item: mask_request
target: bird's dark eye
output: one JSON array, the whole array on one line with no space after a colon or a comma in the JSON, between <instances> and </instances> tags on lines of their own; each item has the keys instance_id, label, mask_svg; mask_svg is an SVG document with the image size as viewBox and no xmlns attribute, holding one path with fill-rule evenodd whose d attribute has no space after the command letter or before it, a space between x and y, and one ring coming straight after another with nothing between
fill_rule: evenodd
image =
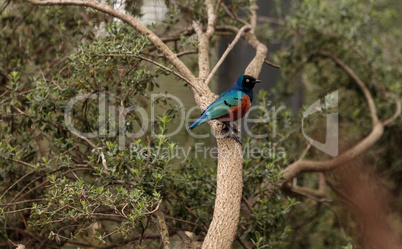
<instances>
[{"instance_id":1,"label":"bird's dark eye","mask_svg":"<svg viewBox=\"0 0 402 249\"><path fill-rule=\"evenodd\" d=\"M246 79L246 82L249 82L249 79Z\"/></svg>"}]
</instances>

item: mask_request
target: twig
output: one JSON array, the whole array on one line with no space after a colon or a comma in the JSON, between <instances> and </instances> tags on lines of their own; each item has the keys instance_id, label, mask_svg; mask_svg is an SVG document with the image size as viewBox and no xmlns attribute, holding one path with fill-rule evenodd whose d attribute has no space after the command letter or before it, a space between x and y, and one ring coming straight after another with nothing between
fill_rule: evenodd
<instances>
[{"instance_id":1,"label":"twig","mask_svg":"<svg viewBox=\"0 0 402 249\"><path fill-rule=\"evenodd\" d=\"M86 142L95 150L99 150L100 152L100 156L102 160L102 164L107 173L108 169L108 168L104 153L102 147L95 147L97 146L90 141L90 140L78 133L72 130L69 130L71 133L78 137L82 139Z\"/></svg>"},{"instance_id":2,"label":"twig","mask_svg":"<svg viewBox=\"0 0 402 249\"><path fill-rule=\"evenodd\" d=\"M297 160L302 160L305 156L311 147L311 145L312 145L309 141L308 144L305 149L300 156L301 157Z\"/></svg>"},{"instance_id":3,"label":"twig","mask_svg":"<svg viewBox=\"0 0 402 249\"><path fill-rule=\"evenodd\" d=\"M166 219L169 219L181 222L190 224L194 226L198 226L201 227L203 226L196 223L189 221L188 221L181 219L168 216L165 216Z\"/></svg>"},{"instance_id":4,"label":"twig","mask_svg":"<svg viewBox=\"0 0 402 249\"><path fill-rule=\"evenodd\" d=\"M162 201L163 200L159 200L157 205L155 209L149 212L143 214L144 216L152 214L158 211L159 208Z\"/></svg>"},{"instance_id":5,"label":"twig","mask_svg":"<svg viewBox=\"0 0 402 249\"><path fill-rule=\"evenodd\" d=\"M223 62L229 53L234 47L241 37L243 33L244 32L252 27L248 26L250 25L246 25L241 28L233 40L229 45L217 63L206 79L205 84L207 84L208 85L212 78Z\"/></svg>"},{"instance_id":6,"label":"twig","mask_svg":"<svg viewBox=\"0 0 402 249\"><path fill-rule=\"evenodd\" d=\"M245 25L250 25L249 23L242 19L234 15L222 1L221 5L227 14L233 19Z\"/></svg>"},{"instance_id":7,"label":"twig","mask_svg":"<svg viewBox=\"0 0 402 249\"><path fill-rule=\"evenodd\" d=\"M249 210L251 213L253 211L251 206L250 205L248 201L245 197L246 196L242 196L242 199L246 206Z\"/></svg>"},{"instance_id":8,"label":"twig","mask_svg":"<svg viewBox=\"0 0 402 249\"><path fill-rule=\"evenodd\" d=\"M315 54L331 58L334 62L343 68L349 75L357 83L364 94L369 106L370 113L372 118L373 125L377 124L379 121L374 101L366 85L357 75L353 70L340 59L333 54L329 52L325 51L316 51Z\"/></svg>"},{"instance_id":9,"label":"twig","mask_svg":"<svg viewBox=\"0 0 402 249\"><path fill-rule=\"evenodd\" d=\"M398 99L396 102L396 110L393 116L388 119L384 121L383 120L383 125L386 126L387 126L396 120L401 113L401 101Z\"/></svg>"},{"instance_id":10,"label":"twig","mask_svg":"<svg viewBox=\"0 0 402 249\"><path fill-rule=\"evenodd\" d=\"M199 52L196 50L190 50L188 51L184 51L176 54L177 57L179 57L190 54L195 54Z\"/></svg>"},{"instance_id":11,"label":"twig","mask_svg":"<svg viewBox=\"0 0 402 249\"><path fill-rule=\"evenodd\" d=\"M191 85L191 82L183 76L171 69L170 69L155 61L139 55L135 54L128 53L122 54L117 54L110 53L106 54L98 54L96 55L101 56L120 57L135 57L153 64L171 73L185 81ZM192 50L191 52L193 52Z\"/></svg>"},{"instance_id":12,"label":"twig","mask_svg":"<svg viewBox=\"0 0 402 249\"><path fill-rule=\"evenodd\" d=\"M266 59L265 58L264 63L274 68L278 68L277 69L281 68L281 66L273 63L269 61Z\"/></svg>"},{"instance_id":13,"label":"twig","mask_svg":"<svg viewBox=\"0 0 402 249\"><path fill-rule=\"evenodd\" d=\"M36 171L37 168L35 166L35 170L33 170L29 172L23 176L15 182L0 196L0 201L8 191L17 184L21 181L26 177Z\"/></svg>"},{"instance_id":14,"label":"twig","mask_svg":"<svg viewBox=\"0 0 402 249\"><path fill-rule=\"evenodd\" d=\"M27 166L31 168L35 169L34 172L37 168L37 167L28 163L18 160L10 158L6 158L12 161L16 162L25 166Z\"/></svg>"}]
</instances>

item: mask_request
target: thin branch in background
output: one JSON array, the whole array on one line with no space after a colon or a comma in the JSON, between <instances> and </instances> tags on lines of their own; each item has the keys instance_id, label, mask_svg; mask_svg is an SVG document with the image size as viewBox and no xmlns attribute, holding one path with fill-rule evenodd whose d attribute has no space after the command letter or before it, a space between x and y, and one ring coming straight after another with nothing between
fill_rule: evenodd
<instances>
[{"instance_id":1,"label":"thin branch in background","mask_svg":"<svg viewBox=\"0 0 402 249\"><path fill-rule=\"evenodd\" d=\"M196 90L197 90L196 88L190 81L180 74L171 69L170 69L159 63L148 58L141 56L137 55L134 57L140 58L142 60L146 61L155 65L171 73L180 78L186 82Z\"/></svg>"},{"instance_id":2,"label":"thin branch in background","mask_svg":"<svg viewBox=\"0 0 402 249\"><path fill-rule=\"evenodd\" d=\"M34 171L35 173L37 168L35 166L35 170L33 170L29 172L23 176L15 182L0 196L0 201L8 191L17 184L21 181L26 177L33 173ZM9 159L12 160L14 159Z\"/></svg>"},{"instance_id":3,"label":"thin branch in background","mask_svg":"<svg viewBox=\"0 0 402 249\"><path fill-rule=\"evenodd\" d=\"M177 57L180 57L186 55L192 54L196 54L199 52L196 50L191 50L187 51L184 51L176 54Z\"/></svg>"},{"instance_id":4,"label":"thin branch in background","mask_svg":"<svg viewBox=\"0 0 402 249\"><path fill-rule=\"evenodd\" d=\"M311 145L312 145L309 141L308 144L305 149L300 156L301 157L297 160L302 160L308 152L311 147Z\"/></svg>"},{"instance_id":5,"label":"thin branch in background","mask_svg":"<svg viewBox=\"0 0 402 249\"><path fill-rule=\"evenodd\" d=\"M159 208L162 201L163 200L159 200L157 205L155 209L149 212L147 212L143 214L144 216L152 214L158 211Z\"/></svg>"},{"instance_id":6,"label":"thin branch in background","mask_svg":"<svg viewBox=\"0 0 402 249\"><path fill-rule=\"evenodd\" d=\"M142 229L141 236L140 234L139 244L141 247L143 239L144 238L144 234L147 229L149 225L150 218L148 217L145 218L147 219L145 227L142 227ZM141 225L142 226L142 220L140 223Z\"/></svg>"},{"instance_id":7,"label":"thin branch in background","mask_svg":"<svg viewBox=\"0 0 402 249\"><path fill-rule=\"evenodd\" d=\"M102 160L102 164L104 168L104 170L108 171L108 168L104 153L102 147L95 147L97 146L90 141L90 140L78 133L72 130L69 130L72 134L82 139L86 142L95 150L99 150L100 152L100 156Z\"/></svg>"},{"instance_id":8,"label":"thin branch in background","mask_svg":"<svg viewBox=\"0 0 402 249\"><path fill-rule=\"evenodd\" d=\"M401 101L402 100L398 99L396 101L396 110L393 116L388 119L384 121L383 120L383 125L386 126L390 125L393 122L400 116L401 112Z\"/></svg>"},{"instance_id":9,"label":"thin branch in background","mask_svg":"<svg viewBox=\"0 0 402 249\"><path fill-rule=\"evenodd\" d=\"M168 68L165 66L155 61L145 57L139 55L127 53L125 54L114 54L110 53L112 54L98 54L96 55L100 56L121 57L128 56L137 58L145 61L155 65L159 67L164 70L169 72L183 80L188 84L195 90L198 92L197 86L196 88L191 82L191 81L184 77L184 76L173 70ZM188 54L191 53L197 53L194 51L184 51L182 55Z\"/></svg>"},{"instance_id":10,"label":"thin branch in background","mask_svg":"<svg viewBox=\"0 0 402 249\"><path fill-rule=\"evenodd\" d=\"M23 165L34 169L34 172L37 168L37 167L31 164L18 160L10 158L7 158L12 161Z\"/></svg>"},{"instance_id":11,"label":"thin branch in background","mask_svg":"<svg viewBox=\"0 0 402 249\"><path fill-rule=\"evenodd\" d=\"M207 84L208 85L212 78L223 62L227 56L234 47L241 37L243 33L244 32L251 28L249 25L246 25L241 28L233 40L229 45L217 63L206 79L205 84Z\"/></svg>"},{"instance_id":12,"label":"thin branch in background","mask_svg":"<svg viewBox=\"0 0 402 249\"><path fill-rule=\"evenodd\" d=\"M249 210L251 213L253 211L251 206L250 205L248 201L245 197L246 196L242 196L242 200L246 206Z\"/></svg>"},{"instance_id":13,"label":"thin branch in background","mask_svg":"<svg viewBox=\"0 0 402 249\"><path fill-rule=\"evenodd\" d=\"M362 92L363 92L368 103L369 108L372 119L373 125L376 125L379 121L377 114L377 110L376 109L374 100L371 94L366 85L350 67L340 59L333 54L327 51L316 51L314 54L331 58L332 60L346 71L349 75L359 86Z\"/></svg>"},{"instance_id":14,"label":"thin branch in background","mask_svg":"<svg viewBox=\"0 0 402 249\"><path fill-rule=\"evenodd\" d=\"M338 213L334 210L328 205L324 202L328 202L328 200L316 198L314 195L307 194L302 191L298 191L298 188L291 188L290 190L295 193L306 197L315 201L325 207L333 213L336 217L339 223L341 233L344 239L347 240L348 236L346 235L345 231L341 218Z\"/></svg>"},{"instance_id":15,"label":"thin branch in background","mask_svg":"<svg viewBox=\"0 0 402 249\"><path fill-rule=\"evenodd\" d=\"M221 4L221 5L227 14L233 19L243 24L244 25L250 25L249 23L242 19L234 15L229 9L222 1Z\"/></svg>"},{"instance_id":16,"label":"thin branch in background","mask_svg":"<svg viewBox=\"0 0 402 249\"><path fill-rule=\"evenodd\" d=\"M273 18L265 16L258 16L257 19L257 21L262 22L271 23L279 25L283 25L283 21L282 23L280 20Z\"/></svg>"},{"instance_id":17,"label":"thin branch in background","mask_svg":"<svg viewBox=\"0 0 402 249\"><path fill-rule=\"evenodd\" d=\"M272 67L277 69L281 68L281 66L273 63L265 59L264 62L266 64Z\"/></svg>"},{"instance_id":18,"label":"thin branch in background","mask_svg":"<svg viewBox=\"0 0 402 249\"><path fill-rule=\"evenodd\" d=\"M6 1L5 1L0 11L0 16L2 13L7 7L11 1L12 0L8 0Z\"/></svg>"}]
</instances>

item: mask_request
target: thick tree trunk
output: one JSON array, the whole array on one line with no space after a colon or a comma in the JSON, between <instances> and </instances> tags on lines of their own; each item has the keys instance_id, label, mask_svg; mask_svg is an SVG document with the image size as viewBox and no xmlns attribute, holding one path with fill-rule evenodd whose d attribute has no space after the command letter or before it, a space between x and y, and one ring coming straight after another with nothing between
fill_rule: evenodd
<instances>
[{"instance_id":1,"label":"thick tree trunk","mask_svg":"<svg viewBox=\"0 0 402 249\"><path fill-rule=\"evenodd\" d=\"M218 139L218 154L217 187L214 214L213 219L211 223L206 237L203 244L202 248L220 248L218 249L230 248L234 240L238 225L240 213L240 205L242 194L243 183L242 178L242 150L240 145L232 139Z\"/></svg>"}]
</instances>

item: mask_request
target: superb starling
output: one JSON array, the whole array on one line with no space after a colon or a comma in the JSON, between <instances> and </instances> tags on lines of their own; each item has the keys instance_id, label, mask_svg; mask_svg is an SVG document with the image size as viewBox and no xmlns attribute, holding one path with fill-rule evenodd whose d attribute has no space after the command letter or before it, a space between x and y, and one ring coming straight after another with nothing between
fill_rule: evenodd
<instances>
[{"instance_id":1,"label":"superb starling","mask_svg":"<svg viewBox=\"0 0 402 249\"><path fill-rule=\"evenodd\" d=\"M192 129L196 127L201 124L213 119L223 122L227 126L228 122L229 123L237 120L243 118L250 108L253 97L253 89L256 83L261 83L261 81L254 78L254 77L247 75L241 75L237 80L234 86L230 88L224 92L213 102L209 105L201 115L188 129Z\"/></svg>"}]
</instances>

